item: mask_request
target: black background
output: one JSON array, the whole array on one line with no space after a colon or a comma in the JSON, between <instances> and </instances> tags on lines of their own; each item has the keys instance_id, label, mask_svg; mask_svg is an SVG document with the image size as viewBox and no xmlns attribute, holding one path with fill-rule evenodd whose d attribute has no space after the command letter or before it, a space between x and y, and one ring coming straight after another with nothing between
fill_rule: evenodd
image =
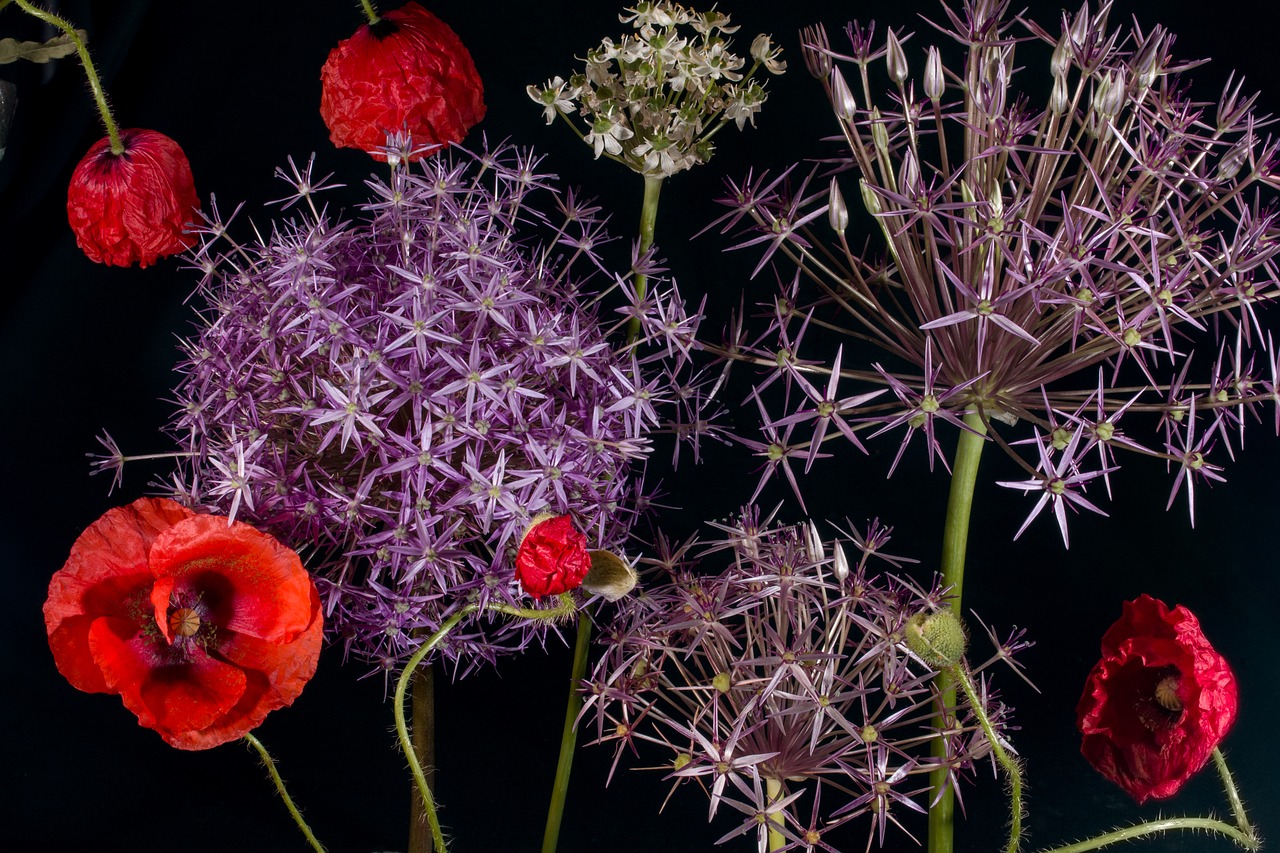
<instances>
[{"instance_id":1,"label":"black background","mask_svg":"<svg viewBox=\"0 0 1280 853\"><path fill-rule=\"evenodd\" d=\"M130 467L122 490L108 498L106 478L89 478L86 455L104 427L131 453L165 450L158 428L169 418L176 336L187 328L194 275L173 258L147 270L96 267L77 250L65 219L65 187L74 164L101 132L78 65L67 59L50 66L0 66L0 77L18 82L21 101L0 173L0 656L0 849L262 851L306 849L252 754L235 744L200 753L180 753L137 724L116 698L78 693L57 674L46 643L40 610L49 580L79 532L108 508L139 497L164 465ZM1239 676L1242 713L1224 746L1262 833L1280 839L1280 750L1277 745L1277 524L1280 441L1251 424L1246 449L1226 472L1229 483L1201 492L1194 532L1182 501L1163 512L1169 481L1160 465L1132 464L1117 477L1110 518L1077 517L1069 552L1047 515L1016 543L1010 540L1030 503L992 483L1017 474L988 453L976 499L965 602L991 624L1027 626L1038 645L1024 657L1040 694L1004 677L1029 772L1030 850L1048 847L1139 819L1226 810L1212 770L1193 780L1174 801L1138 808L1080 759L1073 709L1105 628L1119 615L1121 601L1145 592L1191 606ZM318 152L318 169L356 187L374 166L363 153L333 150L317 111L320 67L329 49L361 22L355 1L77 2L63 2L62 12L87 30L121 125L156 128L178 140L189 154L202 200L216 193L224 212L243 200L259 222L265 201L285 194L271 172L287 158ZM438 792L457 853L537 849L557 748L570 653L556 642L456 684L439 678ZM787 50L790 72L768 83L772 94L754 130L722 133L713 163L667 182L657 240L690 299L709 293L712 314L723 316L747 287L748 299L768 299L768 281L746 281L756 256L722 253L723 237L688 238L715 216L722 178L828 153L819 139L835 130L819 86L804 72L795 32L800 25L822 20L837 40L849 15L920 29L919 13L941 18L939 7L924 0L877 4L793 0L777 4L741 0L723 7L736 19L741 54L757 31L771 31ZM409 779L396 749L382 680L329 649L318 674L292 708L274 713L260 729L318 834L335 852L404 849ZM545 150L548 166L605 203L621 236L636 233L640 179L612 163L596 162L565 127L545 127L523 88L581 65L573 56L622 29L611 4L437 2L430 5L469 45L485 83L489 113L479 130ZM659 814L666 788L653 773L621 770L607 790L608 748L580 750L560 850L706 850L732 823L707 824L705 796L685 789ZM867 458L843 452L809 479L814 514L860 521L874 514L897 526L896 548L933 566L948 480L926 471L919 448L891 481L884 478L896 446L890 438ZM1194 73L1197 97L1214 99L1234 67L1262 92L1261 112L1280 112L1273 31L1250 0L1211 3L1120 3L1112 18L1167 23L1178 35L1177 56L1218 58ZM702 467L667 478L667 487L688 510L667 523L681 533L692 519L722 516L751 495L754 461L739 449L712 449ZM997 850L1006 813L1000 785L986 773L965 792L968 816L957 832L962 851ZM1141 842L1150 850L1228 850L1229 843L1194 835ZM0 36L42 37L18 9L0 12ZM1054 30L1058 5L1036 1L1032 16ZM787 495L771 488L760 500L768 506ZM898 832L889 849L914 849ZM846 849L863 849L861 830ZM725 849L752 849L742 838Z\"/></svg>"}]
</instances>

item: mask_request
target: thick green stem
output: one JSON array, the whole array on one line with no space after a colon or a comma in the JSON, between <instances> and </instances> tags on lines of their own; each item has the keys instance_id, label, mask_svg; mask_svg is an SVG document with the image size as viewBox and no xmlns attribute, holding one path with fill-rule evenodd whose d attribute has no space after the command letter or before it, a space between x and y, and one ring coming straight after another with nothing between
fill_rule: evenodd
<instances>
[{"instance_id":1,"label":"thick green stem","mask_svg":"<svg viewBox=\"0 0 1280 853\"><path fill-rule=\"evenodd\" d=\"M639 233L639 254L642 255L652 247L661 188L664 179L660 176L644 176L644 190ZM637 275L635 280L636 303L642 302L647 292L647 275ZM640 331L640 322L638 317L633 317L628 324L628 341L633 342L638 338Z\"/></svg>"},{"instance_id":2,"label":"thick green stem","mask_svg":"<svg viewBox=\"0 0 1280 853\"><path fill-rule=\"evenodd\" d=\"M289 812L313 849L319 853L325 853L325 848L315 837L290 795L273 759L263 744L251 733L246 733L243 739L257 751Z\"/></svg>"},{"instance_id":3,"label":"thick green stem","mask_svg":"<svg viewBox=\"0 0 1280 853\"><path fill-rule=\"evenodd\" d=\"M413 671L411 691L411 703L412 725L411 736L413 751L418 761L424 768L424 774L428 787L434 792L434 777L435 757L434 742L435 720L434 691L434 669L430 666L420 666ZM411 792L410 823L408 853L429 853L433 842L429 833L425 805L415 785Z\"/></svg>"},{"instance_id":4,"label":"thick green stem","mask_svg":"<svg viewBox=\"0 0 1280 853\"><path fill-rule=\"evenodd\" d=\"M787 843L786 837L774 827L774 823L778 826L784 825L785 821L783 812L777 811L768 816L770 824L768 831L768 851L772 852L781 850ZM771 803L776 802L781 796L782 786L780 781L771 777L765 778L767 800Z\"/></svg>"},{"instance_id":5,"label":"thick green stem","mask_svg":"<svg viewBox=\"0 0 1280 853\"><path fill-rule=\"evenodd\" d=\"M376 24L381 20L371 0L361 0L361 3L369 24Z\"/></svg>"},{"instance_id":6,"label":"thick green stem","mask_svg":"<svg viewBox=\"0 0 1280 853\"><path fill-rule=\"evenodd\" d=\"M1015 853L1019 850L1022 833L1023 808L1022 801L1022 779L1020 763L1004 747L998 739L970 675L963 663L950 668L953 680L962 687L970 707L977 717L991 747L993 755L1005 772L1009 781L1011 817L1008 843L1006 847L1006 853Z\"/></svg>"},{"instance_id":7,"label":"thick green stem","mask_svg":"<svg viewBox=\"0 0 1280 853\"><path fill-rule=\"evenodd\" d=\"M118 128L111 113L99 76L91 59L85 42L69 22L49 12L34 5L27 0L14 0L17 6L35 17L61 30L73 44L85 70L86 76L108 136L113 154L120 156L124 151Z\"/></svg>"},{"instance_id":8,"label":"thick green stem","mask_svg":"<svg viewBox=\"0 0 1280 853\"><path fill-rule=\"evenodd\" d=\"M578 687L585 676L593 622L588 612L579 615L566 711L550 805L548 810L542 849L543 853L554 853L557 847L560 829L562 822L576 746L576 723L583 704L583 699Z\"/></svg>"},{"instance_id":9,"label":"thick green stem","mask_svg":"<svg viewBox=\"0 0 1280 853\"><path fill-rule=\"evenodd\" d=\"M407 662L397 682L393 703L393 711L398 739L409 765L422 802L435 853L445 853L446 847L433 796L422 767L416 756L408 730L404 708L406 692L413 674L424 659L460 621L480 609L479 605L472 604L464 607L443 622L438 630L420 646ZM488 604L486 610L520 618L551 621L568 617L577 609L571 596L563 594L555 608L543 610L513 607L498 603Z\"/></svg>"},{"instance_id":10,"label":"thick green stem","mask_svg":"<svg viewBox=\"0 0 1280 853\"><path fill-rule=\"evenodd\" d=\"M941 564L943 585L950 588L951 606L958 615L961 611L961 601L969 525L978 468L985 440L985 426L977 413L965 415L964 422L972 431L961 431L953 466L952 479L944 526ZM928 826L928 853L954 853L954 792L948 780L947 738L940 737L933 740L931 752L942 764L930 773L930 785L936 799L930 806ZM942 733L953 728L951 716L956 703L956 686L950 675L944 671L939 672L935 682L939 692L940 709L932 722Z\"/></svg>"}]
</instances>

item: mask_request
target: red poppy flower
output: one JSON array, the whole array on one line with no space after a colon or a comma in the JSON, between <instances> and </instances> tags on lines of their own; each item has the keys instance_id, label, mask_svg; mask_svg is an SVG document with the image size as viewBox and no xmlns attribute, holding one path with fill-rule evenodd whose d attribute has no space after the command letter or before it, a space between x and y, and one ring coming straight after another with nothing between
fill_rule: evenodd
<instances>
[{"instance_id":1,"label":"red poppy flower","mask_svg":"<svg viewBox=\"0 0 1280 853\"><path fill-rule=\"evenodd\" d=\"M1107 632L1102 641L1103 656L1090 674L1077 709L1078 724L1083 736L1081 751L1094 768L1124 789L1140 803L1150 798L1169 798L1204 765L1235 720L1238 705L1236 680L1223 657L1208 643L1194 615L1180 604L1171 610L1162 602L1145 594L1124 606L1122 616Z\"/></svg>"},{"instance_id":2,"label":"red poppy flower","mask_svg":"<svg viewBox=\"0 0 1280 853\"><path fill-rule=\"evenodd\" d=\"M413 1L400 9L382 15L379 23L362 25L351 38L339 43L331 52L322 69L321 113L335 146L360 148L381 160L388 133L407 132L416 146L459 142L484 115L483 86L471 56L457 35L440 19Z\"/></svg>"},{"instance_id":3,"label":"red poppy flower","mask_svg":"<svg viewBox=\"0 0 1280 853\"><path fill-rule=\"evenodd\" d=\"M64 567L53 576L44 610L49 640L59 671L79 690L118 694L144 727L155 729L169 744L182 749L206 749L238 738L257 726L270 711L291 704L316 670L323 628L317 589L295 553L255 528L217 516L196 514L171 500L143 498L128 506L110 510L80 534Z\"/></svg>"},{"instance_id":4,"label":"red poppy flower","mask_svg":"<svg viewBox=\"0 0 1280 853\"><path fill-rule=\"evenodd\" d=\"M160 258L193 246L196 237L185 229L195 219L200 206L188 160L178 144L163 134L150 130L126 129L119 133L125 150L118 155L112 153L108 137L94 144L75 168L68 191L67 214L79 247L92 261L113 266L128 266L138 262L143 268Z\"/></svg>"},{"instance_id":5,"label":"red poppy flower","mask_svg":"<svg viewBox=\"0 0 1280 853\"><path fill-rule=\"evenodd\" d=\"M527 532L519 547L516 558L516 576L524 589L535 598L563 593L578 587L592 567L592 560L586 548L586 536L574 528L568 514L536 522Z\"/></svg>"}]
</instances>

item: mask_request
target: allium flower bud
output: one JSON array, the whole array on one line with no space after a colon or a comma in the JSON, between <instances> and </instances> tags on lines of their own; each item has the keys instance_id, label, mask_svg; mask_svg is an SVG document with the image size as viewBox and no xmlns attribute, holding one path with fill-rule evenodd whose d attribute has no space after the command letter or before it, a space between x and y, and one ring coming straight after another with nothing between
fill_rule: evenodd
<instances>
[{"instance_id":1,"label":"allium flower bud","mask_svg":"<svg viewBox=\"0 0 1280 853\"><path fill-rule=\"evenodd\" d=\"M458 142L485 114L482 83L471 56L457 35L442 21L414 1L399 9L382 15L379 23L362 25L351 38L339 43L330 53L322 69L321 113L335 146L359 148L382 160L389 133L406 132L417 146Z\"/></svg>"},{"instance_id":2,"label":"allium flower bud","mask_svg":"<svg viewBox=\"0 0 1280 853\"><path fill-rule=\"evenodd\" d=\"M825 29L820 23L801 30L802 52L808 72L816 79L820 81L826 80L831 73L832 61L829 53L830 43Z\"/></svg>"},{"instance_id":3,"label":"allium flower bud","mask_svg":"<svg viewBox=\"0 0 1280 853\"><path fill-rule=\"evenodd\" d=\"M167 136L152 130L127 129L120 132L123 153L113 154L108 137L96 142L77 165L68 188L67 215L79 247L92 261L112 266L128 266L138 262L144 268L161 257L177 253L193 245L196 238L186 229L195 219L200 206L188 160L180 146Z\"/></svg>"},{"instance_id":4,"label":"allium flower bud","mask_svg":"<svg viewBox=\"0 0 1280 853\"><path fill-rule=\"evenodd\" d=\"M1062 79L1066 77L1070 69L1073 55L1071 44L1065 32L1058 42L1052 54L1050 63L1052 76L1056 79Z\"/></svg>"},{"instance_id":5,"label":"allium flower bud","mask_svg":"<svg viewBox=\"0 0 1280 853\"><path fill-rule=\"evenodd\" d=\"M846 204L840 191L837 179L833 177L830 186L828 211L829 223L834 231L843 234L848 226L849 216Z\"/></svg>"},{"instance_id":6,"label":"allium flower bud","mask_svg":"<svg viewBox=\"0 0 1280 853\"><path fill-rule=\"evenodd\" d=\"M839 68L835 66L831 73L831 98L836 115L844 121L853 122L856 116L856 100L843 75Z\"/></svg>"},{"instance_id":7,"label":"allium flower bud","mask_svg":"<svg viewBox=\"0 0 1280 853\"><path fill-rule=\"evenodd\" d=\"M1059 116L1065 114L1070 105L1070 101L1065 77L1055 77L1049 101L1049 108L1052 113Z\"/></svg>"},{"instance_id":8,"label":"allium flower bud","mask_svg":"<svg viewBox=\"0 0 1280 853\"><path fill-rule=\"evenodd\" d=\"M887 39L886 62L889 75L894 81L900 84L904 82L908 75L908 67L904 51L894 32L890 28Z\"/></svg>"},{"instance_id":9,"label":"allium flower bud","mask_svg":"<svg viewBox=\"0 0 1280 853\"><path fill-rule=\"evenodd\" d=\"M546 595L556 595L578 588L592 568L592 559L586 548L586 536L573 527L572 520L567 514L538 521L530 527L520 544L516 558L516 577L524 589L536 599Z\"/></svg>"},{"instance_id":10,"label":"allium flower bud","mask_svg":"<svg viewBox=\"0 0 1280 853\"><path fill-rule=\"evenodd\" d=\"M930 46L928 53L924 77L924 90L927 97L936 105L941 99L945 86L945 81L940 53L936 46Z\"/></svg>"},{"instance_id":11,"label":"allium flower bud","mask_svg":"<svg viewBox=\"0 0 1280 853\"><path fill-rule=\"evenodd\" d=\"M1217 178L1221 181L1228 181L1235 177L1248 159L1251 149L1248 138L1242 140L1224 155L1218 163L1217 172Z\"/></svg>"}]
</instances>

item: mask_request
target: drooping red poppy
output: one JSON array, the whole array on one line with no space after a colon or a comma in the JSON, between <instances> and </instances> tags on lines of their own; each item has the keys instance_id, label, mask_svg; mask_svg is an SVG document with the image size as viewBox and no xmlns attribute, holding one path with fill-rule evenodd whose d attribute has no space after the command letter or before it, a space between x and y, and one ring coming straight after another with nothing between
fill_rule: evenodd
<instances>
[{"instance_id":1,"label":"drooping red poppy","mask_svg":"<svg viewBox=\"0 0 1280 853\"><path fill-rule=\"evenodd\" d=\"M250 525L193 512L171 500L145 498L109 511L80 534L64 567L53 575L44 611L49 640L59 671L80 691L117 693L143 726L156 730L169 744L182 749L206 749L238 738L258 726L270 711L291 704L316 670L324 626L317 589L295 553Z\"/></svg>"},{"instance_id":2,"label":"drooping red poppy","mask_svg":"<svg viewBox=\"0 0 1280 853\"><path fill-rule=\"evenodd\" d=\"M485 115L482 82L469 52L449 26L414 1L399 9L382 15L379 23L362 25L352 37L339 43L330 53L322 69L321 113L335 146L359 148L382 160L388 134L407 132L416 147L460 141Z\"/></svg>"},{"instance_id":3,"label":"drooping red poppy","mask_svg":"<svg viewBox=\"0 0 1280 853\"><path fill-rule=\"evenodd\" d=\"M520 545L516 557L516 576L524 589L536 599L546 595L556 595L578 588L592 567L592 559L586 548L586 536L574 528L570 516L564 515L539 521L530 527Z\"/></svg>"},{"instance_id":4,"label":"drooping red poppy","mask_svg":"<svg viewBox=\"0 0 1280 853\"><path fill-rule=\"evenodd\" d=\"M146 268L160 257L178 253L193 245L196 237L188 231L188 224L196 221L200 205L188 159L177 142L154 130L127 129L119 132L125 151L113 155L108 137L95 143L75 168L68 190L67 214L79 247L92 261L112 266L127 266L137 263Z\"/></svg>"},{"instance_id":5,"label":"drooping red poppy","mask_svg":"<svg viewBox=\"0 0 1280 853\"><path fill-rule=\"evenodd\" d=\"M1140 803L1152 798L1168 798L1178 791L1187 780L1204 766L1235 720L1238 704L1236 680L1224 658L1209 644L1194 614L1181 605L1171 608L1146 594L1124 605L1122 616L1103 636L1103 655L1090 674L1077 709L1078 725L1083 735L1082 753L1095 769L1124 789Z\"/></svg>"}]
</instances>

